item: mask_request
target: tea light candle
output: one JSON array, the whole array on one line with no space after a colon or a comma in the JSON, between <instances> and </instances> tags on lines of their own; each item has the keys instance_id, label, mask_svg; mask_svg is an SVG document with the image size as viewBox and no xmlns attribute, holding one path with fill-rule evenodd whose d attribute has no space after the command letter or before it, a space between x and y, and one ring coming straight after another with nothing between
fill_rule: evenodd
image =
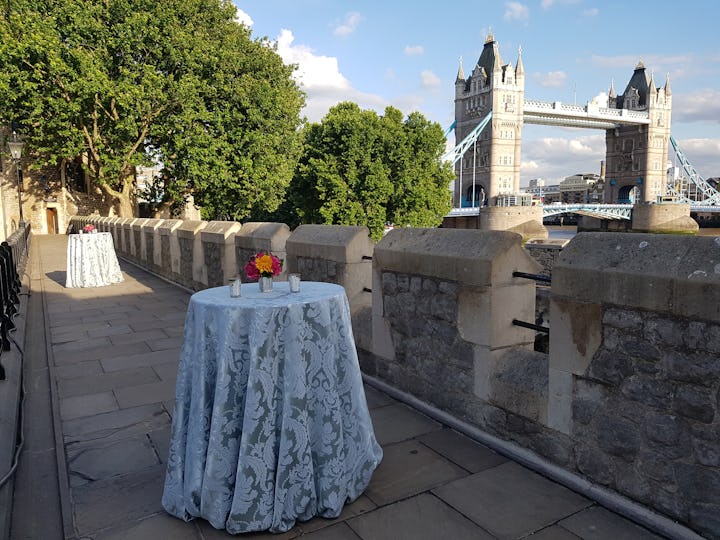
<instances>
[{"instance_id":1,"label":"tea light candle","mask_svg":"<svg viewBox=\"0 0 720 540\"><path fill-rule=\"evenodd\" d=\"M300 274L292 273L288 275L289 288L291 293L296 293L300 291L300 284L301 278Z\"/></svg>"},{"instance_id":2,"label":"tea light candle","mask_svg":"<svg viewBox=\"0 0 720 540\"><path fill-rule=\"evenodd\" d=\"M240 297L241 295L241 280L239 279L234 279L230 285L230 296L233 297Z\"/></svg>"}]
</instances>

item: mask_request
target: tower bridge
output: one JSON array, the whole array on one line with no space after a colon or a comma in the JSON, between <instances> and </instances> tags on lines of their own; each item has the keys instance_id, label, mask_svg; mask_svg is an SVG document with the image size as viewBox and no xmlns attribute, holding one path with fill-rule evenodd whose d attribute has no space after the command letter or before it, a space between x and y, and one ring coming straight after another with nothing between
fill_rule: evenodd
<instances>
[{"instance_id":1,"label":"tower bridge","mask_svg":"<svg viewBox=\"0 0 720 540\"><path fill-rule=\"evenodd\" d=\"M701 178L683 156L670 134L672 106L672 93L668 76L662 86L656 86L654 78L639 61L623 93L617 94L611 81L607 102L592 101L584 105L571 105L557 101L551 102L525 98L525 76L521 49L516 64L503 63L497 43L491 33L486 39L480 56L470 75L465 75L461 59L455 83L455 120L452 125L458 144L443 157L455 165L456 179L453 189L454 210L450 215L467 215L466 206L474 207L488 228L512 228L533 220L542 222L542 215L570 212L611 219L631 219L632 205L617 204L631 200L636 203L655 203L668 194L680 202L699 204L673 192L668 193L666 167L669 145L673 145L685 171L700 188L706 205L720 205L720 194ZM520 192L520 173L523 124L533 124L605 130L606 144L604 201L618 207L584 205L580 208L516 208L513 215L507 207L524 204ZM502 216L500 211L492 212L496 207L503 207ZM653 209L644 208L643 213L653 213Z\"/></svg>"}]
</instances>

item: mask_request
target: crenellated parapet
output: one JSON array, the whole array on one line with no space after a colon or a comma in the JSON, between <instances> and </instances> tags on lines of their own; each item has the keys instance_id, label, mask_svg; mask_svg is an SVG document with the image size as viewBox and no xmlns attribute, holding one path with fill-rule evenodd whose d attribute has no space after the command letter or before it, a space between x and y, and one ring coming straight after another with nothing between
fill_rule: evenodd
<instances>
[{"instance_id":1,"label":"crenellated parapet","mask_svg":"<svg viewBox=\"0 0 720 540\"><path fill-rule=\"evenodd\" d=\"M364 227L309 225L290 231L284 224L162 220L142 223L156 235L143 249L160 244L159 275L195 290L215 285L241 269L248 251L270 251L285 258L287 272L301 271L305 280L342 283L349 297L360 364L369 383L390 387L406 400L423 403L468 433L482 433L488 442L544 463L545 470L562 470L561 476L615 502L620 496L659 513L667 537L689 537L673 532L679 523L708 538L717 538L717 516L720 512L720 354L720 242L712 237L619 233L580 233L541 267L522 244L522 236L508 231L398 228L391 231L375 246ZM113 231L118 254L150 269L150 256L134 257L133 220L96 218L79 219ZM536 349L536 331L518 323L536 323L537 284L527 275L552 274L551 290L543 296L549 312L549 353ZM648 511L632 516L642 522ZM554 246L533 246L546 251Z\"/></svg>"}]
</instances>

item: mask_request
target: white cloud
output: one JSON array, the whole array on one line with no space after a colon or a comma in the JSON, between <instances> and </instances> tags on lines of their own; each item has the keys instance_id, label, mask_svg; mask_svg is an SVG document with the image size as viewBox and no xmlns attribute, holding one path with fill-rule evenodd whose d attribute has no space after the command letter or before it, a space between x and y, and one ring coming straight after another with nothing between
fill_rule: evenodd
<instances>
[{"instance_id":1,"label":"white cloud","mask_svg":"<svg viewBox=\"0 0 720 540\"><path fill-rule=\"evenodd\" d=\"M505 5L506 10L503 18L508 21L513 20L527 20L529 17L529 8L525 5L518 2L511 1L513 2L506 2Z\"/></svg>"},{"instance_id":2,"label":"white cloud","mask_svg":"<svg viewBox=\"0 0 720 540\"><path fill-rule=\"evenodd\" d=\"M283 29L277 39L277 52L286 64L296 64L298 68L294 74L295 79L300 83L306 94L306 105L302 113L312 122L317 122L325 115L330 107L342 101L354 101L362 108L368 108L382 112L387 104L386 100L377 95L361 92L353 88L349 80L341 73L337 58L323 55L316 55L312 49L306 46L294 44L294 36L290 30Z\"/></svg>"},{"instance_id":3,"label":"white cloud","mask_svg":"<svg viewBox=\"0 0 720 540\"><path fill-rule=\"evenodd\" d=\"M437 88L441 86L442 82L439 77L435 75L432 71L427 70L423 70L420 75L421 79L421 84L423 88Z\"/></svg>"},{"instance_id":4,"label":"white cloud","mask_svg":"<svg viewBox=\"0 0 720 540\"><path fill-rule=\"evenodd\" d=\"M418 55L422 55L424 52L424 47L420 45L415 45L417 46L406 46L404 50L404 54L408 56Z\"/></svg>"},{"instance_id":5,"label":"white cloud","mask_svg":"<svg viewBox=\"0 0 720 540\"><path fill-rule=\"evenodd\" d=\"M716 138L695 138L679 140L677 142L683 153L700 175L702 178L720 177L720 139ZM674 158L672 150L671 150L668 157L671 162Z\"/></svg>"},{"instance_id":6,"label":"white cloud","mask_svg":"<svg viewBox=\"0 0 720 540\"><path fill-rule=\"evenodd\" d=\"M673 122L703 122L720 123L720 90L714 89L704 89L692 93L676 94L673 95L673 103L672 118Z\"/></svg>"},{"instance_id":7,"label":"white cloud","mask_svg":"<svg viewBox=\"0 0 720 540\"><path fill-rule=\"evenodd\" d=\"M591 8L583 10L583 14L584 16L591 17L597 16L599 13L599 9L597 8Z\"/></svg>"},{"instance_id":8,"label":"white cloud","mask_svg":"<svg viewBox=\"0 0 720 540\"><path fill-rule=\"evenodd\" d=\"M556 132L562 131L571 135L566 138L556 136L535 138L524 136L523 141L521 171L521 182L524 186L529 179L537 177L545 178L548 184L557 183L566 177L578 173L599 173L601 160L605 159L605 136L603 132L594 132L590 135L572 136L577 130L566 130L552 129ZM551 129L532 126L537 130ZM526 127L526 135L531 135Z\"/></svg>"},{"instance_id":9,"label":"white cloud","mask_svg":"<svg viewBox=\"0 0 720 540\"><path fill-rule=\"evenodd\" d=\"M635 55L603 56L599 55L592 55L591 58L593 65L604 67L634 68L640 60L646 67L651 70L653 66L681 66L695 62L694 58L690 55L682 55L666 56L653 54L647 55L637 54Z\"/></svg>"},{"instance_id":10,"label":"white cloud","mask_svg":"<svg viewBox=\"0 0 720 540\"><path fill-rule=\"evenodd\" d=\"M239 23L251 27L254 23L251 17L245 12L241 9L237 8L235 20Z\"/></svg>"},{"instance_id":11,"label":"white cloud","mask_svg":"<svg viewBox=\"0 0 720 540\"><path fill-rule=\"evenodd\" d=\"M567 78L567 74L563 71L550 71L552 72L542 73L537 72L532 74L532 77L540 86L548 88L557 88L565 85Z\"/></svg>"},{"instance_id":12,"label":"white cloud","mask_svg":"<svg viewBox=\"0 0 720 540\"><path fill-rule=\"evenodd\" d=\"M348 80L340 73L337 58L319 55L315 55L311 48L301 45L293 45L294 37L290 30L282 29L277 41L277 52L286 64L298 64L298 69L295 73L295 78L304 85L306 89L319 86L341 89L348 89L350 85Z\"/></svg>"},{"instance_id":13,"label":"white cloud","mask_svg":"<svg viewBox=\"0 0 720 540\"><path fill-rule=\"evenodd\" d=\"M362 15L357 12L350 12L345 15L344 21L335 28L333 32L335 36L346 36L354 33L357 28L359 24L363 19Z\"/></svg>"},{"instance_id":14,"label":"white cloud","mask_svg":"<svg viewBox=\"0 0 720 540\"><path fill-rule=\"evenodd\" d=\"M543 9L548 9L554 5L557 4L575 4L579 2L579 0L542 0L541 5Z\"/></svg>"}]
</instances>

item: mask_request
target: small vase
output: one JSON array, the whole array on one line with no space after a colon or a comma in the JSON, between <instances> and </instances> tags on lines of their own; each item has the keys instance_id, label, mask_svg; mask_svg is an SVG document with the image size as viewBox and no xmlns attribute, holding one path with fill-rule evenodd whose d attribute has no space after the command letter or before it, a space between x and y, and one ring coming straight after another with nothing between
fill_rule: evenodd
<instances>
[{"instance_id":1,"label":"small vase","mask_svg":"<svg viewBox=\"0 0 720 540\"><path fill-rule=\"evenodd\" d=\"M259 282L259 286L260 292L271 292L273 288L273 281L272 277L260 277Z\"/></svg>"}]
</instances>

